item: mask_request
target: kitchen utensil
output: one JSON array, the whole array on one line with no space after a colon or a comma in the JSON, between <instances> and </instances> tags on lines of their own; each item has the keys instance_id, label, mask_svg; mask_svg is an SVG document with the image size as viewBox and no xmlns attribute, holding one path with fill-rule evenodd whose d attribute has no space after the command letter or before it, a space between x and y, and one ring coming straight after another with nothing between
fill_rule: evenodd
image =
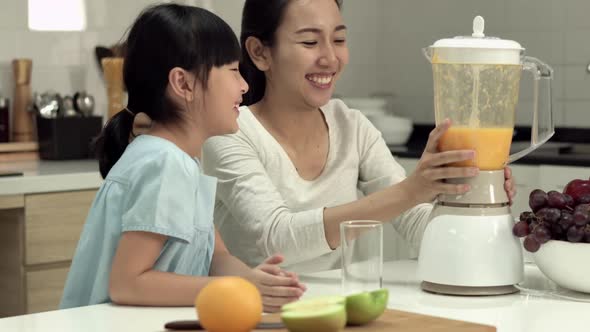
<instances>
[{"instance_id":1,"label":"kitchen utensil","mask_svg":"<svg viewBox=\"0 0 590 332\"><path fill-rule=\"evenodd\" d=\"M165 328L171 330L205 330L205 329L198 320L183 320L181 321L175 321L169 322L165 324ZM280 322L262 322L257 325L255 329L262 329L266 330L271 329L284 329L284 324Z\"/></svg>"},{"instance_id":2,"label":"kitchen utensil","mask_svg":"<svg viewBox=\"0 0 590 332\"><path fill-rule=\"evenodd\" d=\"M10 127L9 106L9 100L6 98L0 96L0 142L8 142L10 139Z\"/></svg>"},{"instance_id":3,"label":"kitchen utensil","mask_svg":"<svg viewBox=\"0 0 590 332\"><path fill-rule=\"evenodd\" d=\"M69 96L64 96L62 99L61 111L63 115L63 116L68 117L76 116L79 114L78 113L74 107L74 101L73 97Z\"/></svg>"},{"instance_id":4,"label":"kitchen utensil","mask_svg":"<svg viewBox=\"0 0 590 332\"><path fill-rule=\"evenodd\" d=\"M347 326L343 331L372 332L389 332L393 331L416 332L431 332L450 331L473 332L492 332L497 331L495 327L491 326L462 321L443 318L427 315L389 309L386 309L384 313L376 320L366 325L360 326ZM264 315L262 321L265 322L280 322L280 314L272 314L268 315ZM285 332L287 328L277 328L279 329L263 330L269 332ZM253 331L262 331L260 328Z\"/></svg>"},{"instance_id":5,"label":"kitchen utensil","mask_svg":"<svg viewBox=\"0 0 590 332\"><path fill-rule=\"evenodd\" d=\"M16 59L12 61L15 86L14 90L13 111L13 141L18 142L25 142L34 141L35 139L33 127L33 118L29 110L31 102L31 85L32 63L32 59Z\"/></svg>"},{"instance_id":6,"label":"kitchen utensil","mask_svg":"<svg viewBox=\"0 0 590 332\"><path fill-rule=\"evenodd\" d=\"M381 222L375 221L362 221L347 221L340 224L341 253L342 285L342 294L346 295L375 290L382 288L383 260L383 226Z\"/></svg>"},{"instance_id":7,"label":"kitchen utensil","mask_svg":"<svg viewBox=\"0 0 590 332\"><path fill-rule=\"evenodd\" d=\"M461 295L482 295L505 294L519 291L513 286L523 280L523 259L520 241L511 233L514 224L510 210L509 201L504 189L504 167L508 162L516 160L537 148L553 135L553 127L551 105L551 81L554 73L551 68L537 59L523 56L524 50L518 42L487 37L483 34L484 20L479 16L473 20L473 36L439 40L423 51L433 66L435 119L438 125L448 117L453 125L439 141L439 151L470 149L477 151L475 160L459 163L452 166L474 166L480 169L478 176L468 178L448 179L447 183L470 184L470 191L461 195L439 195L431 215L432 219L426 228L420 249L418 273L423 289L431 292ZM509 155L522 70L533 72L535 100L534 104L531 143L526 149ZM541 113L539 105L545 105Z\"/></svg>"},{"instance_id":8,"label":"kitchen utensil","mask_svg":"<svg viewBox=\"0 0 590 332\"><path fill-rule=\"evenodd\" d=\"M107 88L108 104L108 108L107 119L110 119L114 115L124 109L123 101L124 97L123 70L123 58L117 57L107 57L102 59L102 65L104 72L105 83Z\"/></svg>"},{"instance_id":9,"label":"kitchen utensil","mask_svg":"<svg viewBox=\"0 0 590 332\"><path fill-rule=\"evenodd\" d=\"M56 93L52 92L45 92L41 94L35 93L33 100L33 107L41 117L46 118L57 118L59 111L59 99Z\"/></svg>"},{"instance_id":10,"label":"kitchen utensil","mask_svg":"<svg viewBox=\"0 0 590 332\"><path fill-rule=\"evenodd\" d=\"M74 106L77 111L84 116L90 116L93 114L95 103L94 97L85 91L80 91L82 92L77 92L74 96Z\"/></svg>"}]
</instances>

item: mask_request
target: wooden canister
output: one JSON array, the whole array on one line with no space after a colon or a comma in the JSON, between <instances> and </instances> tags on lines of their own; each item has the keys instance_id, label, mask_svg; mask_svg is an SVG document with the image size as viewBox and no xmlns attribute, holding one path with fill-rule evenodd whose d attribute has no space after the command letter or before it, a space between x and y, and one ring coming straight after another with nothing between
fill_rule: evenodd
<instances>
[{"instance_id":1,"label":"wooden canister","mask_svg":"<svg viewBox=\"0 0 590 332\"><path fill-rule=\"evenodd\" d=\"M32 100L31 93L31 85L32 63L32 59L14 59L12 62L15 84L12 116L13 114L13 131L12 140L16 142L29 142L34 141L36 136L34 132L33 119L33 113L28 111Z\"/></svg>"},{"instance_id":2,"label":"wooden canister","mask_svg":"<svg viewBox=\"0 0 590 332\"><path fill-rule=\"evenodd\" d=\"M108 102L108 107L107 120L117 113L124 109L124 94L125 92L123 78L123 66L124 58L120 57L106 57L101 60L107 92Z\"/></svg>"}]
</instances>

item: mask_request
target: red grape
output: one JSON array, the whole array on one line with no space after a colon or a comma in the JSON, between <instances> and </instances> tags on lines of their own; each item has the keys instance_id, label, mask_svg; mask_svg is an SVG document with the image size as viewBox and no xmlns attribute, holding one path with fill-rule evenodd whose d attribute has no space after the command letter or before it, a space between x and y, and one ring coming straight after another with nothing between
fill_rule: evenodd
<instances>
[{"instance_id":1,"label":"red grape","mask_svg":"<svg viewBox=\"0 0 590 332\"><path fill-rule=\"evenodd\" d=\"M562 211L561 219L560 219L558 223L564 231L567 231L574 223L573 215L571 213Z\"/></svg>"},{"instance_id":2,"label":"red grape","mask_svg":"<svg viewBox=\"0 0 590 332\"><path fill-rule=\"evenodd\" d=\"M546 208L542 208L535 213L536 216L543 221L545 221L549 223L553 223L557 222L560 218L561 216L561 212L559 209L555 208L548 208L544 207Z\"/></svg>"},{"instance_id":3,"label":"red grape","mask_svg":"<svg viewBox=\"0 0 590 332\"><path fill-rule=\"evenodd\" d=\"M583 239L585 234L584 232L584 228L582 227L573 226L568 229L567 234L567 240L570 242L579 242Z\"/></svg>"},{"instance_id":4,"label":"red grape","mask_svg":"<svg viewBox=\"0 0 590 332\"><path fill-rule=\"evenodd\" d=\"M531 233L530 232L529 225L525 222L527 221L518 221L513 227L513 234L518 237L522 237L526 236Z\"/></svg>"},{"instance_id":5,"label":"red grape","mask_svg":"<svg viewBox=\"0 0 590 332\"><path fill-rule=\"evenodd\" d=\"M540 244L544 244L545 243L551 239L551 234L549 230L546 226L539 226L534 229L533 234L535 238Z\"/></svg>"},{"instance_id":6,"label":"red grape","mask_svg":"<svg viewBox=\"0 0 590 332\"><path fill-rule=\"evenodd\" d=\"M581 204L577 206L576 207L574 211L573 216L574 221L577 226L584 226L589 223L590 219L590 204Z\"/></svg>"},{"instance_id":7,"label":"red grape","mask_svg":"<svg viewBox=\"0 0 590 332\"><path fill-rule=\"evenodd\" d=\"M547 193L547 203L549 207L560 209L560 210L566 208L566 200L563 194L557 191L552 190Z\"/></svg>"},{"instance_id":8,"label":"red grape","mask_svg":"<svg viewBox=\"0 0 590 332\"><path fill-rule=\"evenodd\" d=\"M539 250L540 246L540 244L535 238L532 234L529 234L525 239L523 243L525 249L530 252L534 252L533 253Z\"/></svg>"},{"instance_id":9,"label":"red grape","mask_svg":"<svg viewBox=\"0 0 590 332\"><path fill-rule=\"evenodd\" d=\"M585 204L590 203L590 194L586 194L581 196L580 196L578 200L578 204Z\"/></svg>"},{"instance_id":10,"label":"red grape","mask_svg":"<svg viewBox=\"0 0 590 332\"><path fill-rule=\"evenodd\" d=\"M575 202L571 195L565 194L563 194L564 198L566 202L566 207L573 209L575 205Z\"/></svg>"},{"instance_id":11,"label":"red grape","mask_svg":"<svg viewBox=\"0 0 590 332\"><path fill-rule=\"evenodd\" d=\"M584 229L584 240L586 243L590 243L590 225L586 225Z\"/></svg>"},{"instance_id":12,"label":"red grape","mask_svg":"<svg viewBox=\"0 0 590 332\"><path fill-rule=\"evenodd\" d=\"M547 203L547 195L544 191L539 189L535 189L530 193L529 198L529 205L533 211L534 212L535 212L546 205Z\"/></svg>"},{"instance_id":13,"label":"red grape","mask_svg":"<svg viewBox=\"0 0 590 332\"><path fill-rule=\"evenodd\" d=\"M530 223L535 216L534 213L533 213L529 211L525 211L520 214L519 219L520 221L524 221L528 223Z\"/></svg>"}]
</instances>

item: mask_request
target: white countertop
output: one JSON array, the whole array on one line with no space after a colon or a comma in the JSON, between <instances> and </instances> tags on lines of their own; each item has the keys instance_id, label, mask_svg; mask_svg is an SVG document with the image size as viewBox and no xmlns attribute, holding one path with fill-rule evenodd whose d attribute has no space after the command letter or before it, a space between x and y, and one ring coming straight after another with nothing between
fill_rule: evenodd
<instances>
[{"instance_id":1,"label":"white countertop","mask_svg":"<svg viewBox=\"0 0 590 332\"><path fill-rule=\"evenodd\" d=\"M495 326L499 332L511 332L532 331L539 332L560 331L558 332L590 331L587 316L590 312L590 294L575 293L577 301L562 299L550 294L542 295L533 295L529 292L502 296L480 297L467 297L436 295L424 292L419 288L419 282L416 278L416 261L398 261L384 263L384 286L390 290L389 308L467 321ZM70 332L89 331L135 332L163 331L164 323L175 320L196 319L196 314L193 307L173 308L139 307L119 306L108 304L107 304L0 319L0 331L23 332L40 332L55 331ZM301 280L309 287L305 297L338 293L340 285L340 270L336 270L300 276ZM534 289L543 289L550 291L556 286L544 277L535 266L527 264L525 270L525 280L522 285Z\"/></svg>"},{"instance_id":2,"label":"white countertop","mask_svg":"<svg viewBox=\"0 0 590 332\"><path fill-rule=\"evenodd\" d=\"M103 181L98 170L98 163L96 160L88 159L86 160L56 161L39 160L22 162L6 162L0 163L0 173L13 172L18 172L24 174L17 176L4 176L0 177L0 195L12 195L36 193L80 190L93 189L99 188Z\"/></svg>"}]
</instances>

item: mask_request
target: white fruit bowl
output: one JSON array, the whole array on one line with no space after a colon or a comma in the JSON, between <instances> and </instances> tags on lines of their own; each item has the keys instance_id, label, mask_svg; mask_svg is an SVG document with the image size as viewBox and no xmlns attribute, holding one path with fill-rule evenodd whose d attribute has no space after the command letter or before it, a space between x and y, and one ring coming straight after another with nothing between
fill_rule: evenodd
<instances>
[{"instance_id":1,"label":"white fruit bowl","mask_svg":"<svg viewBox=\"0 0 590 332\"><path fill-rule=\"evenodd\" d=\"M533 254L534 260L541 272L558 285L565 288L576 291L590 293L590 264L587 263L590 259L590 243L572 243L564 241L551 240L546 243L541 245L540 249Z\"/></svg>"}]
</instances>

